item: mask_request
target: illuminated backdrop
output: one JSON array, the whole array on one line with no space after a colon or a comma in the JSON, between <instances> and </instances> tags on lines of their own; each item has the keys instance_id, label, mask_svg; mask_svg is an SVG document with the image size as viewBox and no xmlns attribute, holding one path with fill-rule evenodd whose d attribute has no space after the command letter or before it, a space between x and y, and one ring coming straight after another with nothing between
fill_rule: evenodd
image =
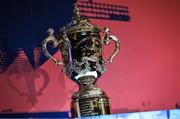
<instances>
[{"instance_id":1,"label":"illuminated backdrop","mask_svg":"<svg viewBox=\"0 0 180 119\"><path fill-rule=\"evenodd\" d=\"M90 18L93 24L98 25L102 28L106 26L110 28L112 34L116 34L119 38L121 42L121 50L118 56L111 65L108 65L108 71L99 79L98 84L108 95L111 99L112 108L114 113L125 112L145 111L149 110L170 109L176 108L180 103L180 61L180 57L179 53L180 49L179 32L179 20L178 12L180 9L178 6L179 2L178 0L171 1L165 0L136 0L93 0L89 2L95 2L101 4L106 4L120 6L125 6L127 13L121 12L109 13L106 7L102 6L102 11L107 12L108 15L111 14L111 17L107 15L101 16L101 15L96 18ZM1 27L0 32L0 43L1 48L0 69L0 111L7 112L15 111L16 112L47 111L69 111L70 96L77 90L77 86L61 72L62 67L56 67L52 61L45 59L42 53L40 46L42 41L46 36L46 30L50 25L57 30L65 24L65 21L71 16L72 6L72 1L67 2L55 0L47 1L42 3L32 0L29 2L20 1L21 4L9 0L8 2L3 2L1 5L0 10L3 16L0 22ZM106 47L104 51L105 58L110 55L114 44L111 43L112 47ZM60 53L55 50L51 49L55 56L56 57L60 58ZM114 14L120 14L121 18L117 16L114 17ZM122 17L124 13L126 17ZM92 8L92 11L97 9ZM88 14L84 12L83 14Z\"/></svg>"}]
</instances>

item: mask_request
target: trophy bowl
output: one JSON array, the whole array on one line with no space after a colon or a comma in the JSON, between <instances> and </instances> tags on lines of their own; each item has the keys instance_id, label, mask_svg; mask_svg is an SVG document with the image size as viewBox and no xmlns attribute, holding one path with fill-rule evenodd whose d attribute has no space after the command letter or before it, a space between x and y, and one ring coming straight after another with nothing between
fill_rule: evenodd
<instances>
[{"instance_id":1,"label":"trophy bowl","mask_svg":"<svg viewBox=\"0 0 180 119\"><path fill-rule=\"evenodd\" d=\"M120 49L120 43L119 39L115 36L110 34L109 28L105 27L103 32L103 36L101 36L101 29L91 24L91 22L86 18L80 15L79 9L78 11L77 6L78 5L74 5L73 15L71 19L65 26L61 28L56 38L53 34L54 30L51 28L48 29L48 37L44 39L42 43L42 47L45 55L49 58L53 60L57 65L65 65L63 70L65 74L79 86L79 90L72 95L71 108L71 113L72 117L90 116L106 114L110 114L111 112L110 106L109 99L105 92L99 88L95 84L97 80L107 69L105 66L107 63L111 63L114 57L116 56ZM110 57L106 60L103 59L102 53L102 49L104 45L108 45L111 41L115 42L115 47L114 51ZM47 45L49 42L53 42L53 47L58 48L61 52L63 62L59 61L50 54L47 49Z\"/></svg>"}]
</instances>

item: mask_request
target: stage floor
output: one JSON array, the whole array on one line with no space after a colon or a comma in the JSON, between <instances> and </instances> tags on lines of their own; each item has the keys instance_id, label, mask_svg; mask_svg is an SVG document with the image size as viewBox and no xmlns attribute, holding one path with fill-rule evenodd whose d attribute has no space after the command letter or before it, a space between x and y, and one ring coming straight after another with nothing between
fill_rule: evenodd
<instances>
[{"instance_id":1,"label":"stage floor","mask_svg":"<svg viewBox=\"0 0 180 119\"><path fill-rule=\"evenodd\" d=\"M79 119L180 119L180 109L175 109L173 110L163 110L157 111L141 112L129 113L119 114L103 115L99 116L95 116L83 117ZM0 113L0 118L32 118L30 119L37 118L54 118L67 119L71 118L69 112L36 112L32 113Z\"/></svg>"},{"instance_id":2,"label":"stage floor","mask_svg":"<svg viewBox=\"0 0 180 119\"><path fill-rule=\"evenodd\" d=\"M120 114L104 115L100 116L84 117L80 119L180 119L180 109L175 109L177 110L168 110L154 111L144 112L130 113Z\"/></svg>"}]
</instances>

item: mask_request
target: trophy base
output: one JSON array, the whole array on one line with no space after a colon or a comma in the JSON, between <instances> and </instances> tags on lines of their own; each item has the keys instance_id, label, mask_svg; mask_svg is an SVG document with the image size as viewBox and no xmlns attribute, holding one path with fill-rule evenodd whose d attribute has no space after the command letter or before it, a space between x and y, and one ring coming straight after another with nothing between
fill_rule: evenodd
<instances>
[{"instance_id":1,"label":"trophy base","mask_svg":"<svg viewBox=\"0 0 180 119\"><path fill-rule=\"evenodd\" d=\"M85 116L90 116L101 115L110 114L110 107L109 103L108 98L104 97L95 97L93 98L88 98L76 100L71 102L71 114L73 118L75 118Z\"/></svg>"},{"instance_id":2,"label":"trophy base","mask_svg":"<svg viewBox=\"0 0 180 119\"><path fill-rule=\"evenodd\" d=\"M73 118L85 116L90 116L101 115L110 114L110 106L108 98L104 91L97 87L96 87L95 83L97 79L95 77L91 76L85 76L79 79L79 91L73 94L75 95L72 96L71 109L71 114Z\"/></svg>"}]
</instances>

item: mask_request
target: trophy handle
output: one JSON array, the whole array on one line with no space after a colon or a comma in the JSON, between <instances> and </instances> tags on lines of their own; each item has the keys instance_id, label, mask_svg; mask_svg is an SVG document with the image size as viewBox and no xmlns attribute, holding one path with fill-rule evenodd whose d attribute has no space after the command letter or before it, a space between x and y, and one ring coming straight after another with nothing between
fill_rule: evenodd
<instances>
[{"instance_id":1,"label":"trophy handle","mask_svg":"<svg viewBox=\"0 0 180 119\"><path fill-rule=\"evenodd\" d=\"M47 45L50 41L51 42L53 43L53 47L57 48L56 47L60 44L59 43L56 39L54 35L53 36L54 30L51 28L50 27L47 31L49 36L43 40L45 41L42 42L42 47L43 51L46 56L54 61L56 65L63 65L63 62L60 61L55 58L51 55L47 49Z\"/></svg>"},{"instance_id":2,"label":"trophy handle","mask_svg":"<svg viewBox=\"0 0 180 119\"><path fill-rule=\"evenodd\" d=\"M110 31L109 28L105 27L104 30L104 35L102 39L102 44L106 43L104 44L108 45L111 41L115 42L115 48L113 54L108 58L109 59L104 61L105 64L110 63L112 63L112 61L114 58L118 53L120 49L120 42L118 38L114 35L110 35Z\"/></svg>"}]
</instances>

